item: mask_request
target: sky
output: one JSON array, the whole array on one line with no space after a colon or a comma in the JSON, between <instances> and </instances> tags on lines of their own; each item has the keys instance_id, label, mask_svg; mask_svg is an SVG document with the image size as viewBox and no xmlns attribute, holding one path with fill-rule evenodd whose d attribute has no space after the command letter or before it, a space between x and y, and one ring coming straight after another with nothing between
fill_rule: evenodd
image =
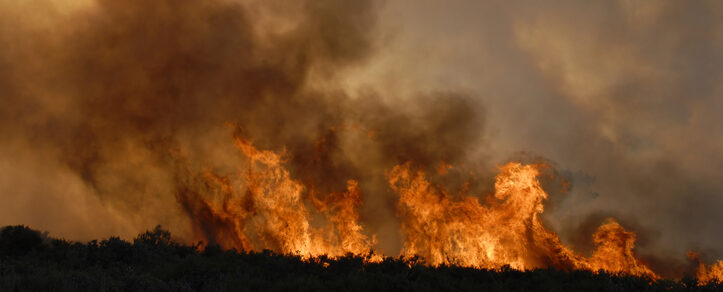
<instances>
[{"instance_id":1,"label":"sky","mask_svg":"<svg viewBox=\"0 0 723 292\"><path fill-rule=\"evenodd\" d=\"M239 167L228 124L234 123L261 148L288 152L292 175L327 192L340 188L350 178L358 179L365 198L361 219L378 237L380 248L392 254L400 248L391 193L384 181L384 170L410 160L432 170L441 162L452 164L455 176L439 183L454 185L473 172L480 182L472 191L487 193L497 166L512 160L548 163L568 188L549 183L550 199L544 214L545 224L576 250L589 250L593 229L608 216L639 234L638 250L661 262L683 260L687 250L699 250L711 258L723 258L723 114L723 4L713 1L464 1L399 0L344 3L332 1L189 1L182 4L169 1L0 0L0 75L0 225L24 224L72 239L84 240L115 235L130 237L159 223L182 237L190 235L189 219L174 197L187 172L203 169L225 174ZM321 155L315 145L328 145Z\"/></svg>"},{"instance_id":2,"label":"sky","mask_svg":"<svg viewBox=\"0 0 723 292\"><path fill-rule=\"evenodd\" d=\"M443 5L436 1L390 1L382 13L383 32L390 37L377 61L365 68L355 82L384 85L402 96L410 92L449 89L470 93L484 109L486 120L479 130L485 132L481 147L492 162L498 163L523 152L549 160L571 179L572 189L546 217L564 236L590 217L614 216L624 218L647 234L645 245L651 249L660 249L678 253L684 249L716 249L723 240L723 213L719 211L723 203L723 132L722 39L721 6L716 2L634 1L446 1Z\"/></svg>"}]
</instances>

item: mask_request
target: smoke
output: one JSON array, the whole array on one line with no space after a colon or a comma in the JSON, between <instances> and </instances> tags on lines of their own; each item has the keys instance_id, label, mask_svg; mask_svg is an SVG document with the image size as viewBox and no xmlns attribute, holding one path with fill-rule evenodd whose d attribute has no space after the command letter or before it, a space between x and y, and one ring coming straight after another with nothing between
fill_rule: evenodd
<instances>
[{"instance_id":1,"label":"smoke","mask_svg":"<svg viewBox=\"0 0 723 292\"><path fill-rule=\"evenodd\" d=\"M522 151L548 159L571 184L570 190L545 213L546 224L561 233L562 240L570 244L591 214L611 214L625 218L632 227L656 236L637 245L637 250L645 254L665 254L685 262L685 251L718 248L723 239L720 227L723 183L719 176L723 158L723 119L719 113L723 107L721 81L723 77L721 32L723 7L713 1L690 3L663 1L653 3L622 1L555 1L542 4L531 1L450 1L443 4L432 1L415 1L412 14L406 0L392 3L380 18L383 26L393 28L397 37L378 57L379 61L348 82L355 84L385 84L390 88L400 88L401 93L447 86L477 93L475 98L487 108L488 154L495 162L504 161ZM719 250L711 253L714 258L722 256ZM581 235L591 240L589 232Z\"/></svg>"}]
</instances>

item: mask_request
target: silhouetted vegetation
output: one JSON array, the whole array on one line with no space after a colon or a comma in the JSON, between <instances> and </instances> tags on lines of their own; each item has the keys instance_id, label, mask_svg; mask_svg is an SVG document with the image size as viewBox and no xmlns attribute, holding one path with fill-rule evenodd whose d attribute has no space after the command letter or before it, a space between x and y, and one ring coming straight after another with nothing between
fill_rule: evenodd
<instances>
[{"instance_id":1,"label":"silhouetted vegetation","mask_svg":"<svg viewBox=\"0 0 723 292\"><path fill-rule=\"evenodd\" d=\"M158 227L139 235L131 242L112 237L104 240L81 243L52 238L24 226L9 226L0 229L0 291L473 291L722 291L723 285L715 284L699 287L695 279L687 278L681 281L664 280L655 282L642 278L581 271L563 271L548 269L523 272L506 268L496 271L449 266L433 267L424 266L416 259L388 258L378 263L366 263L364 258L351 255L336 259L323 257L305 261L297 256L276 254L270 251L256 252L224 251L212 245L202 250L197 246L185 246L173 241L169 232Z\"/></svg>"}]
</instances>

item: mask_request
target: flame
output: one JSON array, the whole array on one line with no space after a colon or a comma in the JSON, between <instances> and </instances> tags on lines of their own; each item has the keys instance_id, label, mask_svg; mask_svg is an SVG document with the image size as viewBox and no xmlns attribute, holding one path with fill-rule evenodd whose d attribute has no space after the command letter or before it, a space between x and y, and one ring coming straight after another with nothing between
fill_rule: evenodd
<instances>
[{"instance_id":1,"label":"flame","mask_svg":"<svg viewBox=\"0 0 723 292\"><path fill-rule=\"evenodd\" d=\"M655 280L661 278L634 254L636 236L611 218L602 224L593 235L594 250L590 258L579 254L563 244L557 234L544 226L541 217L548 196L538 179L542 165L529 165L513 162L500 166L492 195L482 198L468 195L464 192L454 195L430 182L424 171L415 170L409 162L392 168L385 173L391 190L398 195L397 210L404 242L401 256L418 257L429 266L448 265L493 269L508 267L520 270L551 267L566 270L604 271L615 274L640 276ZM235 145L247 162L235 176L221 176L206 170L195 176L179 192L178 198L190 216L198 239L217 244L224 248L251 251L267 249L286 254L292 254L311 259L321 256L337 257L349 254L364 256L369 261L381 261L383 256L372 252L377 237L365 234L358 210L363 202L362 190L356 180L348 179L346 189L320 196L309 186L293 179L284 166L286 151L275 152L256 148L250 141L235 136ZM697 274L701 284L723 279L723 260L709 266L700 263ZM446 170L453 166L442 162L440 168ZM447 173L438 169L438 176Z\"/></svg>"},{"instance_id":2,"label":"flame","mask_svg":"<svg viewBox=\"0 0 723 292\"><path fill-rule=\"evenodd\" d=\"M634 233L627 231L613 219L608 219L608 222L600 226L593 237L596 249L589 261L590 268L594 270L604 270L609 272L634 275L639 276L646 276L652 278L659 278L650 268L643 264L634 256L633 251L636 236Z\"/></svg>"},{"instance_id":3,"label":"flame","mask_svg":"<svg viewBox=\"0 0 723 292\"><path fill-rule=\"evenodd\" d=\"M496 178L494 200L487 206L480 204L479 198L462 195L455 197L442 190L431 185L422 171L413 171L409 164L394 167L387 175L392 189L400 195L398 207L403 219L402 227L405 238L403 254L407 256L420 255L431 265L450 264L482 268L500 268L507 265L516 269L525 270L550 266L566 269L604 270L610 272L658 278L656 274L634 257L633 253L635 234L624 230L617 222L611 220L599 228L593 237L597 248L589 259L575 253L562 244L558 236L543 226L540 215L544 210L543 202L548 198L538 181L539 166L512 162L500 167L500 173Z\"/></svg>"},{"instance_id":4,"label":"flame","mask_svg":"<svg viewBox=\"0 0 723 292\"><path fill-rule=\"evenodd\" d=\"M196 232L201 239L214 242L227 249L232 248L240 250L258 250L267 249L286 254L300 255L308 258L321 255L340 256L349 253L360 255L370 254L374 239L362 234L363 229L358 222L359 217L357 209L361 202L361 192L356 181L349 180L345 191L329 195L326 199L313 199L314 210L308 206L304 197L304 186L290 177L289 173L282 165L284 152L279 154L266 150L258 150L250 142L236 137L236 146L248 161L248 166L240 176L242 182L235 186L229 177L222 177L206 172L194 184L202 186L202 191L195 191L191 188L182 190L179 195L179 199L194 219L194 225ZM326 224L317 228L312 226L313 211L326 217ZM218 196L201 195L210 193Z\"/></svg>"},{"instance_id":5,"label":"flame","mask_svg":"<svg viewBox=\"0 0 723 292\"><path fill-rule=\"evenodd\" d=\"M711 266L706 266L703 264L700 265L697 272L697 277L701 283L706 283L716 282L723 283L723 260L719 260L714 264L709 265Z\"/></svg>"},{"instance_id":6,"label":"flame","mask_svg":"<svg viewBox=\"0 0 723 292\"><path fill-rule=\"evenodd\" d=\"M698 277L699 284L704 285L710 283L723 283L723 260L718 260L717 262L710 265L706 265L700 258L699 254L694 252L688 252L688 258L698 263L696 274L697 279Z\"/></svg>"},{"instance_id":7,"label":"flame","mask_svg":"<svg viewBox=\"0 0 723 292\"><path fill-rule=\"evenodd\" d=\"M540 229L531 229L538 223L537 214L542 211L541 201L547 196L539 187L527 188L536 174L534 169L517 164L511 164L503 167L503 173L497 177L495 198L508 199L495 208L488 208L479 204L477 198L465 196L456 199L431 185L422 171L412 171L409 164L394 167L387 175L392 189L400 196L398 206L403 219L402 227L405 238L403 254L408 256L421 255L430 265L449 264L487 268L492 268L507 265L517 269L531 268L535 265L527 259L529 235Z\"/></svg>"}]
</instances>

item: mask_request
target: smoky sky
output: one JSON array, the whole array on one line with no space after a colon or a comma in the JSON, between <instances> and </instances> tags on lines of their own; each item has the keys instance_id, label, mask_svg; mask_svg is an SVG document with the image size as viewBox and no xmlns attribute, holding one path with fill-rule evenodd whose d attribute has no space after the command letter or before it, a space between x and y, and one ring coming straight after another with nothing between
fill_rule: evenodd
<instances>
[{"instance_id":1,"label":"smoky sky","mask_svg":"<svg viewBox=\"0 0 723 292\"><path fill-rule=\"evenodd\" d=\"M287 152L291 176L323 194L343 190L347 179L358 179L363 195L362 220L369 232L377 234L381 250L395 253L400 247L394 197L384 179L386 169L408 160L431 173L443 162L454 166L448 175L430 178L452 189L472 179L472 193L489 193L496 165L514 159L544 160L556 170L546 189L553 196L545 214L546 225L584 252L589 223L605 217L620 217L624 226L640 233L639 250L644 253L670 253L683 259L687 250L704 250L714 257L721 257L723 189L723 86L723 7L716 2L560 1L351 1L110 1L0 0L0 212L0 224L27 224L73 238L84 239L113 235L129 236L160 223L181 237L189 237L194 220L185 214L177 195L188 174L207 169L222 176L235 172L242 163L231 137L234 131L263 149Z\"/></svg>"},{"instance_id":2,"label":"smoky sky","mask_svg":"<svg viewBox=\"0 0 723 292\"><path fill-rule=\"evenodd\" d=\"M567 1L448 1L443 4L433 1L397 2L390 3L381 20L397 36L377 58L381 60L350 81L354 84L384 84L402 94L446 86L471 91L486 109L487 151L495 162L505 161L521 152L547 159L572 182L570 191L544 214L547 222L568 243L574 243L578 227L587 223L589 215L627 218L627 227L650 235L638 247L641 252L665 253L683 259L686 249L709 249L718 258L723 240L722 214L719 210L723 203L723 147L723 87L722 8L719 2Z\"/></svg>"}]
</instances>

